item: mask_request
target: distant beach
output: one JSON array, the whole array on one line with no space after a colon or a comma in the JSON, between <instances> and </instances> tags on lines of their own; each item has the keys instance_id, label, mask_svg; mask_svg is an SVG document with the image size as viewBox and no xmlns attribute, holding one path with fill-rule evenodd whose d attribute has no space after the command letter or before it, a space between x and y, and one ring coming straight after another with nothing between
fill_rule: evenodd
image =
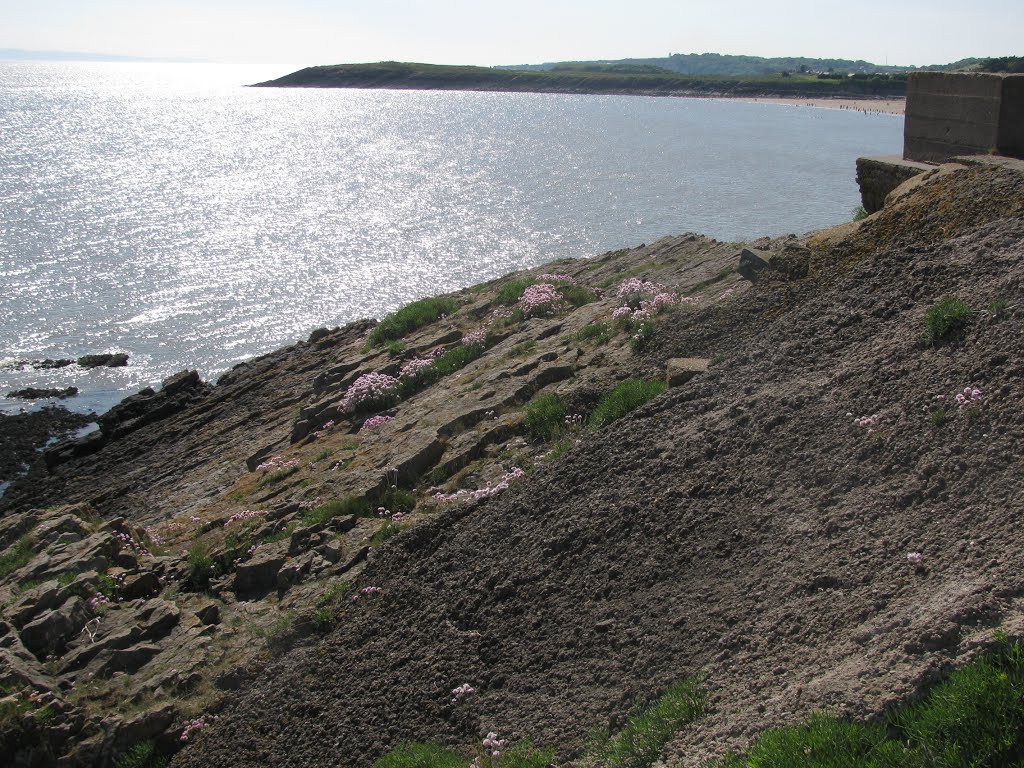
<instances>
[{"instance_id":1,"label":"distant beach","mask_svg":"<svg viewBox=\"0 0 1024 768\"><path fill-rule=\"evenodd\" d=\"M748 102L769 103L820 108L848 110L866 113L904 115L906 98L884 98L866 99L844 98L793 98L766 96L752 98L742 97L736 99Z\"/></svg>"}]
</instances>

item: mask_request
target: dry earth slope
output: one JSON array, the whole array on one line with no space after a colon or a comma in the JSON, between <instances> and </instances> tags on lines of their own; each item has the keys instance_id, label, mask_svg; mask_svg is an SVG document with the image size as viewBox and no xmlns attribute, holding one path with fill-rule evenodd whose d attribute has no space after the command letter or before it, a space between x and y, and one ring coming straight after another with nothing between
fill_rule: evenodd
<instances>
[{"instance_id":1,"label":"dry earth slope","mask_svg":"<svg viewBox=\"0 0 1024 768\"><path fill-rule=\"evenodd\" d=\"M668 765L694 765L818 707L858 717L877 713L960 661L999 627L1020 635L1024 564L1020 543L1024 472L1024 177L1019 166L982 161L945 168L857 228L813 236L808 276L760 281L753 289L684 316L658 339L648 358L725 355L725 361L600 432L588 434L569 453L492 499L433 518L396 537L361 573L360 585L381 587L379 593L351 603L330 635L278 659L174 760L175 766L364 766L404 739L468 745L488 730L554 747L563 762L575 758L592 727L620 725L633 703L681 678L702 673L711 694L709 712L669 744ZM977 310L966 330L937 345L924 343L925 313L946 296L957 296ZM982 390L981 401L961 411L952 400L967 384ZM479 693L453 705L450 690L467 682ZM853 420L874 413L880 418L872 433ZM922 552L920 568L907 561L909 552Z\"/></svg>"}]
</instances>

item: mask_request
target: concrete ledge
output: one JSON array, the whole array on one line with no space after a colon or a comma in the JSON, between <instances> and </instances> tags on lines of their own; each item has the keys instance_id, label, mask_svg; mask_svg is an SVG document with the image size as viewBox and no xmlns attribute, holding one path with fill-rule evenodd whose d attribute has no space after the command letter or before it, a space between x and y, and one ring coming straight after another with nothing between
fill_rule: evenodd
<instances>
[{"instance_id":1,"label":"concrete ledge","mask_svg":"<svg viewBox=\"0 0 1024 768\"><path fill-rule=\"evenodd\" d=\"M883 207L888 194L906 180L937 167L932 164L903 159L897 155L886 156L866 157L858 158L856 162L858 184L860 188L862 204L867 213L875 213Z\"/></svg>"}]
</instances>

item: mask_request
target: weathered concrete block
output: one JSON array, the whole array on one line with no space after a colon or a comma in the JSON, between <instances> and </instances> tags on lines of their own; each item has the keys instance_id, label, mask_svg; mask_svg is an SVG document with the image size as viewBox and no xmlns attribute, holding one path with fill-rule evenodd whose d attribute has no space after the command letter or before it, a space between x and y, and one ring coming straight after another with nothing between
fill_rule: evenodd
<instances>
[{"instance_id":1,"label":"weathered concrete block","mask_svg":"<svg viewBox=\"0 0 1024 768\"><path fill-rule=\"evenodd\" d=\"M893 155L889 156L866 157L858 158L856 162L856 175L861 195L862 204L867 213L874 213L882 208L889 193L908 179L925 172L935 167L926 163L908 160Z\"/></svg>"},{"instance_id":2,"label":"weathered concrete block","mask_svg":"<svg viewBox=\"0 0 1024 768\"><path fill-rule=\"evenodd\" d=\"M972 73L918 72L909 74L908 80L904 138L904 158L909 160L941 162L958 155L985 154L992 153L1024 158L1024 75L1011 75Z\"/></svg>"}]
</instances>

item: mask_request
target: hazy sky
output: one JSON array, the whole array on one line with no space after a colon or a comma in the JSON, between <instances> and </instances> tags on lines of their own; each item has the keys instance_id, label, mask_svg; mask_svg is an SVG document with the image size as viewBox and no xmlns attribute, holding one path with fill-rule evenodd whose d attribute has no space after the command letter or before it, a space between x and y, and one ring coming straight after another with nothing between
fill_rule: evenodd
<instances>
[{"instance_id":1,"label":"hazy sky","mask_svg":"<svg viewBox=\"0 0 1024 768\"><path fill-rule=\"evenodd\" d=\"M848 58L895 64L936 64L971 56L1024 55L1024 2L1020 0L851 0L774 0L507 0L497 3L475 0L359 0L175 0L0 0L0 48L67 50L143 56L186 57L230 61L312 64L389 60L490 65L581 59L642 57L694 52Z\"/></svg>"}]
</instances>

